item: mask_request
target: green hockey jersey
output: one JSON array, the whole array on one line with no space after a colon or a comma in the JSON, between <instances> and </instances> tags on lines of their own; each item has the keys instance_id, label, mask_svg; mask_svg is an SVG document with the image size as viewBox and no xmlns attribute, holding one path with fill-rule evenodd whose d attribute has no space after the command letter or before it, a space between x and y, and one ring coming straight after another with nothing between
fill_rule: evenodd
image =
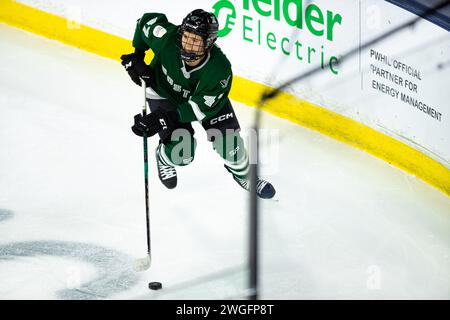
<instances>
[{"instance_id":1,"label":"green hockey jersey","mask_svg":"<svg viewBox=\"0 0 450 320\"><path fill-rule=\"evenodd\" d=\"M145 50L151 49L154 53L154 57L150 65L154 72L155 79L154 90L160 96L167 99L177 106L181 122L203 121L212 117L224 106L230 90L232 81L231 64L218 46L214 45L202 63L188 72L184 62L180 56L180 50L177 44L177 26L169 22L164 14L154 13L146 13L138 21L133 40L133 45L136 49Z\"/></svg>"}]
</instances>

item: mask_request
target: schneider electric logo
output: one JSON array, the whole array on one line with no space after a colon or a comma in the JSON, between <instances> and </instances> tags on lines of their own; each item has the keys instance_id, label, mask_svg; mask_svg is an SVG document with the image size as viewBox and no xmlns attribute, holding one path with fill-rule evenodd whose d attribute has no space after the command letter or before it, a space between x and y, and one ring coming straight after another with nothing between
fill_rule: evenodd
<instances>
[{"instance_id":1,"label":"schneider electric logo","mask_svg":"<svg viewBox=\"0 0 450 320\"><path fill-rule=\"evenodd\" d=\"M235 24L236 14L236 10L233 3L232 3L228 0L220 0L213 6L214 12L217 18L221 17L221 12L225 14L226 14L225 23L225 25L219 30L218 35L219 37L223 37L227 35L232 31L233 27Z\"/></svg>"},{"instance_id":2,"label":"schneider electric logo","mask_svg":"<svg viewBox=\"0 0 450 320\"><path fill-rule=\"evenodd\" d=\"M328 48L334 41L336 32L340 31L343 19L341 14L320 8L317 4L310 4L304 8L302 0L219 0L212 6L213 12L220 21L219 37L225 37L237 29L245 42L264 47L296 59L301 63L312 64L320 64L324 68L328 68L332 74L337 75L338 58L328 52ZM304 32L308 32L311 37L306 37L311 42L314 37L321 38L319 47L289 37L292 32L286 32L286 27L301 30L300 36L305 39ZM281 27L272 21L283 23Z\"/></svg>"}]
</instances>

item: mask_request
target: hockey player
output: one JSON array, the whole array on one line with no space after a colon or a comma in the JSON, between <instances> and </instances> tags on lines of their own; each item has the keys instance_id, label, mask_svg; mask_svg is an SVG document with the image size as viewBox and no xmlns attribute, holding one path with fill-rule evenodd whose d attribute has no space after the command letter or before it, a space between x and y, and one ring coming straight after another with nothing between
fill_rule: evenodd
<instances>
[{"instance_id":1,"label":"hockey player","mask_svg":"<svg viewBox=\"0 0 450 320\"><path fill-rule=\"evenodd\" d=\"M240 127L235 113L228 97L232 81L232 72L230 62L215 43L218 30L218 20L213 14L197 9L188 14L183 20L181 25L177 26L169 22L164 14L154 13L146 13L137 22L133 40L134 53L121 56L122 63L132 80L140 86L142 78L147 86L147 99L151 113L145 116L138 114L134 117L134 124L131 130L138 136L159 134L160 142L156 150L157 167L160 180L169 190L177 186L177 174L175 166L185 166L193 161L196 143L191 122L198 121L206 131L208 140L212 143L214 149L223 158L225 167L232 175L234 179L242 188L249 190L249 158L242 138L239 133ZM257 178L257 195L262 198L272 198L276 191L268 181ZM144 61L145 51L152 49L154 57L150 65L146 65Z\"/></svg>"}]
</instances>

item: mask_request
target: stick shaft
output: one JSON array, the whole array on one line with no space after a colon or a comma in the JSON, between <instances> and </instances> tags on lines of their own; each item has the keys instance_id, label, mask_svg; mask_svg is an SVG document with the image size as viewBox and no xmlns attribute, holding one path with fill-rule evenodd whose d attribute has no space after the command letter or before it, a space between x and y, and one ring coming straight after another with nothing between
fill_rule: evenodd
<instances>
[{"instance_id":1,"label":"stick shaft","mask_svg":"<svg viewBox=\"0 0 450 320\"><path fill-rule=\"evenodd\" d=\"M145 200L146 214L147 246L149 258L151 254L150 221L149 203L148 180L148 150L147 137L144 132L143 138L143 142L144 164L144 171L145 193ZM146 90L146 86L145 82L141 78L141 82L144 92L144 103L142 111L143 116L147 116L147 107Z\"/></svg>"}]
</instances>

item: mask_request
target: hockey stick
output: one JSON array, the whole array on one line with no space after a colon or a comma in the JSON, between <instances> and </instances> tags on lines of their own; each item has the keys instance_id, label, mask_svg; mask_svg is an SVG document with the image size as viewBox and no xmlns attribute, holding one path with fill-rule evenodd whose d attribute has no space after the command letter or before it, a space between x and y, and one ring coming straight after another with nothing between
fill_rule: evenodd
<instances>
[{"instance_id":1,"label":"hockey stick","mask_svg":"<svg viewBox=\"0 0 450 320\"><path fill-rule=\"evenodd\" d=\"M149 203L148 188L148 158L147 137L145 133L143 135L144 163L144 169L145 191L146 218L147 243L147 256L144 258L136 259L134 262L134 270L140 272L149 269L151 262L151 253L150 230ZM147 113L147 109L146 104L147 106L146 91L146 85L145 81L141 78L141 84L144 89L144 105L142 111L144 117Z\"/></svg>"}]
</instances>

